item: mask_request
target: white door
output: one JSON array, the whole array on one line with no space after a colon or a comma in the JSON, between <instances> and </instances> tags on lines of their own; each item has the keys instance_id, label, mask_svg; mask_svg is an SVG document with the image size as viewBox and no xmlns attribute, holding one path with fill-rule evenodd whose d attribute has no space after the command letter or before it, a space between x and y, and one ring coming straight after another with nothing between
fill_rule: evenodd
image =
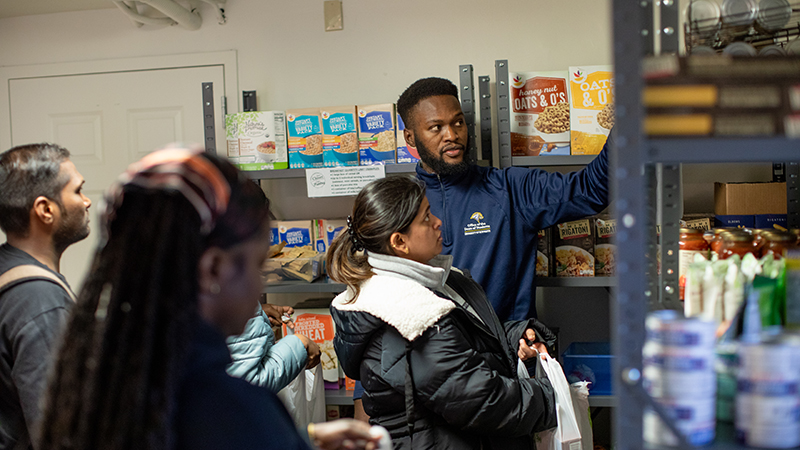
<instances>
[{"instance_id":1,"label":"white door","mask_svg":"<svg viewBox=\"0 0 800 450\"><path fill-rule=\"evenodd\" d=\"M46 141L58 143L70 151L72 160L86 180L84 191L92 201L92 233L87 239L70 247L62 257L61 270L76 291L81 286L97 242L99 213L104 192L126 167L146 154L169 143L179 142L204 144L202 82L213 82L214 89L217 144L224 144L224 129L220 97L225 95L224 64L190 67L176 67L49 76L10 78L8 82L11 146Z\"/></svg>"}]
</instances>

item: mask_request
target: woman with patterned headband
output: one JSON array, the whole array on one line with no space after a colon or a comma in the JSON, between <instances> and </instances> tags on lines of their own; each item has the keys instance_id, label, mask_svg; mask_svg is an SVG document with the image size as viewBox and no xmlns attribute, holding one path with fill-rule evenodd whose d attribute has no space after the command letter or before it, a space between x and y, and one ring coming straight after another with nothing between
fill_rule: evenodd
<instances>
[{"instance_id":1,"label":"woman with patterned headband","mask_svg":"<svg viewBox=\"0 0 800 450\"><path fill-rule=\"evenodd\" d=\"M283 406L273 393L226 374L225 369L230 360L224 337L240 333L253 312L261 287L260 267L268 251L268 202L261 189L222 159L193 149L171 148L152 153L129 168L107 195L107 207L102 217L103 237L67 328L48 390L38 449L308 449ZM366 425L350 420L316 425L315 443L325 449L356 442L363 448L375 445Z\"/></svg>"}]
</instances>

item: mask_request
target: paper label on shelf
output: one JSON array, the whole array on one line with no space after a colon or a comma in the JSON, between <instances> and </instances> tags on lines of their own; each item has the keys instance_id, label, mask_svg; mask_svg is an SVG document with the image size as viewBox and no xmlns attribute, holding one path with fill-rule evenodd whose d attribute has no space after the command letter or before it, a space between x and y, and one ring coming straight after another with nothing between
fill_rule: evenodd
<instances>
[{"instance_id":1,"label":"paper label on shelf","mask_svg":"<svg viewBox=\"0 0 800 450\"><path fill-rule=\"evenodd\" d=\"M385 165L346 167L319 169L306 169L306 175L307 189L309 198L321 197L354 196L368 183L375 180L385 178Z\"/></svg>"}]
</instances>

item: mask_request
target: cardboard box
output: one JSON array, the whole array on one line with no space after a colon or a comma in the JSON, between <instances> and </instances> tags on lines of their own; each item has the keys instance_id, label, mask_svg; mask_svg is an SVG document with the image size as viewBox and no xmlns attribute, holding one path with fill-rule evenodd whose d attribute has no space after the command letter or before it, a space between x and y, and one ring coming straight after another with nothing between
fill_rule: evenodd
<instances>
[{"instance_id":1,"label":"cardboard box","mask_svg":"<svg viewBox=\"0 0 800 450\"><path fill-rule=\"evenodd\" d=\"M594 247L594 223L588 218L556 225L553 235L553 244L555 256L554 263L555 277L594 277L595 270Z\"/></svg>"},{"instance_id":2,"label":"cardboard box","mask_svg":"<svg viewBox=\"0 0 800 450\"><path fill-rule=\"evenodd\" d=\"M321 362L323 373L323 379L328 383L339 383L339 363L333 345L333 340L335 332L334 322L331 316L329 309L301 309L295 308L293 333L302 334L319 345L321 353ZM287 336L290 330L285 324L282 327L283 334Z\"/></svg>"},{"instance_id":3,"label":"cardboard box","mask_svg":"<svg viewBox=\"0 0 800 450\"><path fill-rule=\"evenodd\" d=\"M787 214L787 196L786 183L763 182L765 183L714 183L715 215L744 215L767 214Z\"/></svg>"},{"instance_id":4,"label":"cardboard box","mask_svg":"<svg viewBox=\"0 0 800 450\"><path fill-rule=\"evenodd\" d=\"M319 168L324 167L323 156L323 143L320 110L316 108L286 110L288 142L288 159L290 168Z\"/></svg>"},{"instance_id":5,"label":"cardboard box","mask_svg":"<svg viewBox=\"0 0 800 450\"><path fill-rule=\"evenodd\" d=\"M617 253L617 248L615 244L614 237L616 233L616 220L606 215L595 218L595 247L594 251L595 261L595 276L614 276L616 273L616 266L615 262Z\"/></svg>"},{"instance_id":6,"label":"cardboard box","mask_svg":"<svg viewBox=\"0 0 800 450\"><path fill-rule=\"evenodd\" d=\"M570 155L570 115L568 71L555 71L553 72L526 72L510 73L511 133L511 146L512 156L533 156Z\"/></svg>"},{"instance_id":7,"label":"cardboard box","mask_svg":"<svg viewBox=\"0 0 800 450\"><path fill-rule=\"evenodd\" d=\"M397 149L395 118L395 105L390 103L377 105L361 105L357 106L358 116L358 132L360 152L360 165L392 164L396 163Z\"/></svg>"},{"instance_id":8,"label":"cardboard box","mask_svg":"<svg viewBox=\"0 0 800 450\"><path fill-rule=\"evenodd\" d=\"M754 228L755 224L754 215L717 215L715 218L715 228Z\"/></svg>"},{"instance_id":9,"label":"cardboard box","mask_svg":"<svg viewBox=\"0 0 800 450\"><path fill-rule=\"evenodd\" d=\"M535 273L537 277L548 277L552 276L552 265L553 261L552 242L553 227L541 230L539 230L537 236L536 272Z\"/></svg>"},{"instance_id":10,"label":"cardboard box","mask_svg":"<svg viewBox=\"0 0 800 450\"><path fill-rule=\"evenodd\" d=\"M280 169L288 168L288 163L285 116L283 111L252 111L225 115L227 152L229 160L241 170L246 171Z\"/></svg>"},{"instance_id":11,"label":"cardboard box","mask_svg":"<svg viewBox=\"0 0 800 450\"><path fill-rule=\"evenodd\" d=\"M754 224L755 228L764 229L772 229L779 228L788 229L788 218L786 214L760 214L758 215L754 215Z\"/></svg>"},{"instance_id":12,"label":"cardboard box","mask_svg":"<svg viewBox=\"0 0 800 450\"><path fill-rule=\"evenodd\" d=\"M613 66L581 66L583 67L569 67L570 90L571 153L575 155L598 154L605 143L615 120L614 111L614 89Z\"/></svg>"},{"instance_id":13,"label":"cardboard box","mask_svg":"<svg viewBox=\"0 0 800 450\"><path fill-rule=\"evenodd\" d=\"M407 145L404 135L405 125L400 115L396 114L397 126L397 131L396 135L397 141L397 164L412 163L416 163L420 160L418 152L416 148Z\"/></svg>"},{"instance_id":14,"label":"cardboard box","mask_svg":"<svg viewBox=\"0 0 800 450\"><path fill-rule=\"evenodd\" d=\"M310 220L301 220L297 221L278 221L278 234L279 242L286 242L286 247L298 247L313 246L313 222Z\"/></svg>"},{"instance_id":15,"label":"cardboard box","mask_svg":"<svg viewBox=\"0 0 800 450\"><path fill-rule=\"evenodd\" d=\"M705 231L709 230L713 227L714 221L714 214L686 214L681 220L680 226L683 228L697 229Z\"/></svg>"},{"instance_id":16,"label":"cardboard box","mask_svg":"<svg viewBox=\"0 0 800 450\"><path fill-rule=\"evenodd\" d=\"M314 244L315 248L318 252L323 253L327 251L336 236L348 227L345 219L318 219L314 221Z\"/></svg>"},{"instance_id":17,"label":"cardboard box","mask_svg":"<svg viewBox=\"0 0 800 450\"><path fill-rule=\"evenodd\" d=\"M356 111L355 105L322 108L320 112L323 131L323 162L326 167L341 166L357 166L359 162L359 146L357 130Z\"/></svg>"}]
</instances>

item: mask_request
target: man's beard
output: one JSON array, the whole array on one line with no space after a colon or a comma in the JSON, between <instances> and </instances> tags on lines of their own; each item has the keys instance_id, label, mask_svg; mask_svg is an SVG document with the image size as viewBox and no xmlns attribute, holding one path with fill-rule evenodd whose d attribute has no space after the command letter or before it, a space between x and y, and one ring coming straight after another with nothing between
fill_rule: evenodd
<instances>
[{"instance_id":1,"label":"man's beard","mask_svg":"<svg viewBox=\"0 0 800 450\"><path fill-rule=\"evenodd\" d=\"M53 236L53 241L56 251L61 253L71 245L88 237L90 230L88 223L88 213L80 214L76 212L71 213L62 207L63 212L62 221L59 227L55 232Z\"/></svg>"},{"instance_id":2,"label":"man's beard","mask_svg":"<svg viewBox=\"0 0 800 450\"><path fill-rule=\"evenodd\" d=\"M463 174L468 170L471 164L470 156L467 150L469 147L469 139L467 143L462 151L463 155L461 162L453 164L445 162L442 155L436 155L431 151L421 142L417 142L417 148L420 158L425 165L436 173L442 176L447 176Z\"/></svg>"}]
</instances>

